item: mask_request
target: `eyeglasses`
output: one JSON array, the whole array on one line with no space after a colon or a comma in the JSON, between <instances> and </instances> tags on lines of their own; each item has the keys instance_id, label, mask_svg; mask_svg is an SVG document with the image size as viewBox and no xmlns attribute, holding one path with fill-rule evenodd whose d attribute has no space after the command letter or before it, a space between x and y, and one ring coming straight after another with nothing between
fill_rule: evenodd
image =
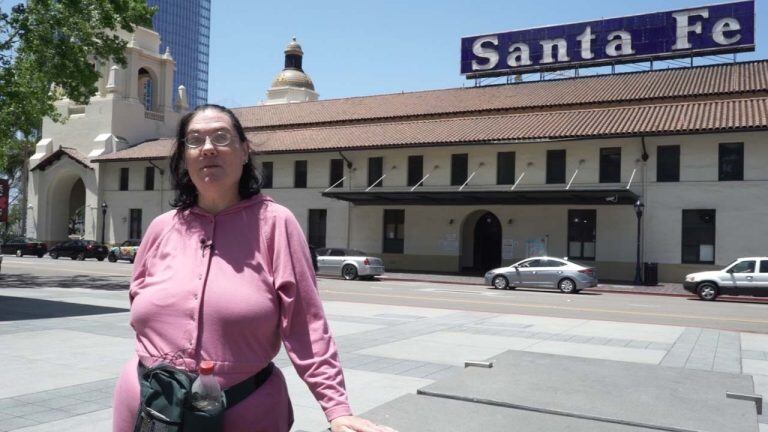
<instances>
[{"instance_id":1,"label":"eyeglasses","mask_svg":"<svg viewBox=\"0 0 768 432\"><path fill-rule=\"evenodd\" d=\"M198 148L204 145L209 138L212 144L218 147L223 147L228 145L231 141L232 135L225 131L217 131L210 135L190 134L184 140L186 146L190 148Z\"/></svg>"}]
</instances>

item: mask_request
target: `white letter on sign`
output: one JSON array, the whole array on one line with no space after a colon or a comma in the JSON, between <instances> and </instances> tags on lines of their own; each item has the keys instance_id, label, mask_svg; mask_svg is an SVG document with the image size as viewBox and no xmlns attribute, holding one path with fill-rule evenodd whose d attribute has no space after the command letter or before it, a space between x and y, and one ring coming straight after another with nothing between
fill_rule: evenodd
<instances>
[{"instance_id":1,"label":"white letter on sign","mask_svg":"<svg viewBox=\"0 0 768 432\"><path fill-rule=\"evenodd\" d=\"M472 47L473 54L478 57L487 59L487 63L481 64L475 60L472 60L472 70L486 70L493 69L498 63L499 59L499 55L495 47L498 47L498 40L497 36L489 36L487 37L479 38L474 41ZM494 48L491 48L482 46L485 42L494 45Z\"/></svg>"},{"instance_id":2,"label":"white letter on sign","mask_svg":"<svg viewBox=\"0 0 768 432\"><path fill-rule=\"evenodd\" d=\"M606 47L606 54L612 57L624 55L634 54L635 51L632 48L631 34L626 31L615 31L610 33L607 37L609 41Z\"/></svg>"},{"instance_id":3,"label":"white letter on sign","mask_svg":"<svg viewBox=\"0 0 768 432\"><path fill-rule=\"evenodd\" d=\"M688 33L693 32L698 34L702 33L702 22L697 22L693 25L689 25L688 18L697 15L707 19L708 17L708 9L704 8L691 10L676 12L672 14L676 21L676 43L671 48L672 50L689 49L693 46L688 42Z\"/></svg>"},{"instance_id":4,"label":"white letter on sign","mask_svg":"<svg viewBox=\"0 0 768 432\"><path fill-rule=\"evenodd\" d=\"M581 55L582 59L587 60L592 59L594 56L591 49L591 42L596 36L591 33L591 27L587 26L583 33L579 35L576 39L581 43Z\"/></svg>"},{"instance_id":5,"label":"white letter on sign","mask_svg":"<svg viewBox=\"0 0 768 432\"><path fill-rule=\"evenodd\" d=\"M739 21L733 18L723 18L715 23L713 30L713 40L720 45L728 45L737 42L741 37L740 33L730 37L726 37L723 33L725 32L742 30Z\"/></svg>"},{"instance_id":6,"label":"white letter on sign","mask_svg":"<svg viewBox=\"0 0 768 432\"><path fill-rule=\"evenodd\" d=\"M543 49L543 54L542 59L540 63L544 64L549 63L553 63L552 52L554 47L557 47L557 62L565 62L569 61L567 54L567 44L565 39L561 38L555 38L557 39L545 40L539 41Z\"/></svg>"},{"instance_id":7,"label":"white letter on sign","mask_svg":"<svg viewBox=\"0 0 768 432\"><path fill-rule=\"evenodd\" d=\"M507 58L507 64L511 67L526 66L531 64L530 57L530 50L528 45L524 43L514 43L509 48L509 54Z\"/></svg>"}]
</instances>

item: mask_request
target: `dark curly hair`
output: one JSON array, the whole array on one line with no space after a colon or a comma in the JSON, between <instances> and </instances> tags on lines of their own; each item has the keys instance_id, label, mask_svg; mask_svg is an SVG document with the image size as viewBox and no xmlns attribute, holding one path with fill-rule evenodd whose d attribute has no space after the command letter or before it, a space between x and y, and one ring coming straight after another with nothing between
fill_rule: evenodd
<instances>
[{"instance_id":1,"label":"dark curly hair","mask_svg":"<svg viewBox=\"0 0 768 432\"><path fill-rule=\"evenodd\" d=\"M225 107L213 104L199 105L192 111L184 115L180 120L173 151L170 161L171 180L175 195L170 205L181 210L189 209L197 203L198 193L184 164L184 156L186 148L184 142L189 124L198 113L207 110L213 110L221 112L228 116L241 142L250 144L240 122L233 112ZM262 178L254 166L249 150L247 158L247 163L243 165L242 172L239 182L238 192L241 199L249 198L260 193Z\"/></svg>"}]
</instances>

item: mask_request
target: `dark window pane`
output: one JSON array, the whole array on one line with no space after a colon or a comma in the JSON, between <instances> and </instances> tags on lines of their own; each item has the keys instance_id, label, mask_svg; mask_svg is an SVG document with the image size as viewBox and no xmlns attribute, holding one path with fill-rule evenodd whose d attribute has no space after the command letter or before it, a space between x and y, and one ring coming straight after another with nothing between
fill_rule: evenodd
<instances>
[{"instance_id":1,"label":"dark window pane","mask_svg":"<svg viewBox=\"0 0 768 432\"><path fill-rule=\"evenodd\" d=\"M262 184L262 188L273 188L273 162L261 162Z\"/></svg>"},{"instance_id":2,"label":"dark window pane","mask_svg":"<svg viewBox=\"0 0 768 432\"><path fill-rule=\"evenodd\" d=\"M762 260L760 264L760 273L768 273L768 260Z\"/></svg>"},{"instance_id":3,"label":"dark window pane","mask_svg":"<svg viewBox=\"0 0 768 432\"><path fill-rule=\"evenodd\" d=\"M155 168L151 166L145 168L145 190L154 190L155 172Z\"/></svg>"},{"instance_id":4,"label":"dark window pane","mask_svg":"<svg viewBox=\"0 0 768 432\"><path fill-rule=\"evenodd\" d=\"M294 188L306 188L307 184L307 160L299 160L294 162Z\"/></svg>"},{"instance_id":5,"label":"dark window pane","mask_svg":"<svg viewBox=\"0 0 768 432\"><path fill-rule=\"evenodd\" d=\"M502 185L510 185L515 183L515 152L499 152L497 155L497 184Z\"/></svg>"},{"instance_id":6,"label":"dark window pane","mask_svg":"<svg viewBox=\"0 0 768 432\"><path fill-rule=\"evenodd\" d=\"M551 184L565 183L565 175L566 165L565 160L566 154L566 150L547 150L546 183Z\"/></svg>"},{"instance_id":7,"label":"dark window pane","mask_svg":"<svg viewBox=\"0 0 768 432\"><path fill-rule=\"evenodd\" d=\"M754 273L755 269L756 263L755 261L742 261L730 267L729 271L732 273Z\"/></svg>"},{"instance_id":8,"label":"dark window pane","mask_svg":"<svg viewBox=\"0 0 768 432\"><path fill-rule=\"evenodd\" d=\"M382 176L383 174L383 157L372 157L368 159L368 185L370 188L375 182L377 187L382 187L383 180L376 183Z\"/></svg>"},{"instance_id":9,"label":"dark window pane","mask_svg":"<svg viewBox=\"0 0 768 432\"><path fill-rule=\"evenodd\" d=\"M596 210L568 210L568 254L569 258L573 258L591 260L595 260L596 244Z\"/></svg>"},{"instance_id":10,"label":"dark window pane","mask_svg":"<svg viewBox=\"0 0 768 432\"><path fill-rule=\"evenodd\" d=\"M309 212L308 235L308 244L316 248L322 248L326 246L327 209L310 209Z\"/></svg>"},{"instance_id":11,"label":"dark window pane","mask_svg":"<svg viewBox=\"0 0 768 432\"><path fill-rule=\"evenodd\" d=\"M599 179L600 183L617 183L621 181L620 175L621 171L621 147L613 147L609 148L600 148L600 166Z\"/></svg>"},{"instance_id":12,"label":"dark window pane","mask_svg":"<svg viewBox=\"0 0 768 432\"><path fill-rule=\"evenodd\" d=\"M451 185L462 185L466 181L468 173L468 154L453 154L451 158Z\"/></svg>"},{"instance_id":13,"label":"dark window pane","mask_svg":"<svg viewBox=\"0 0 768 432\"><path fill-rule=\"evenodd\" d=\"M129 234L129 238L134 239L140 239L142 236L142 209L130 209L130 217Z\"/></svg>"},{"instance_id":14,"label":"dark window pane","mask_svg":"<svg viewBox=\"0 0 768 432\"><path fill-rule=\"evenodd\" d=\"M384 210L384 222L383 245L383 253L403 253L404 247L404 210Z\"/></svg>"},{"instance_id":15,"label":"dark window pane","mask_svg":"<svg viewBox=\"0 0 768 432\"><path fill-rule=\"evenodd\" d=\"M715 210L682 210L682 242L681 246L683 263L714 263L715 259L715 243L716 221L716 214Z\"/></svg>"},{"instance_id":16,"label":"dark window pane","mask_svg":"<svg viewBox=\"0 0 768 432\"><path fill-rule=\"evenodd\" d=\"M657 147L657 182L678 182L680 178L680 145L669 145L667 146L661 146Z\"/></svg>"},{"instance_id":17,"label":"dark window pane","mask_svg":"<svg viewBox=\"0 0 768 432\"><path fill-rule=\"evenodd\" d=\"M418 155L414 156L408 156L408 186L415 186L423 177L423 156Z\"/></svg>"},{"instance_id":18,"label":"dark window pane","mask_svg":"<svg viewBox=\"0 0 768 432\"><path fill-rule=\"evenodd\" d=\"M342 180L344 176L343 167L343 159L332 159L330 162L330 172L329 187L334 186L335 188L339 188L343 187L343 182Z\"/></svg>"},{"instance_id":19,"label":"dark window pane","mask_svg":"<svg viewBox=\"0 0 768 432\"><path fill-rule=\"evenodd\" d=\"M120 169L120 173L119 190L123 191L127 191L128 190L129 180L129 168L125 167L127 168L122 168Z\"/></svg>"},{"instance_id":20,"label":"dark window pane","mask_svg":"<svg viewBox=\"0 0 768 432\"><path fill-rule=\"evenodd\" d=\"M743 143L721 143L719 146L719 181L734 181L743 180L744 152Z\"/></svg>"}]
</instances>

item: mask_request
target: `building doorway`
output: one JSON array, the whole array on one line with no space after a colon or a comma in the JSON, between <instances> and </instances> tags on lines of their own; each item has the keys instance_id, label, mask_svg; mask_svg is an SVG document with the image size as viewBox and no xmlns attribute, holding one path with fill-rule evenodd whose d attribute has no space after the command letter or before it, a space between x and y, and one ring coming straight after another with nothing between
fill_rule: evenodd
<instances>
[{"instance_id":1,"label":"building doorway","mask_svg":"<svg viewBox=\"0 0 768 432\"><path fill-rule=\"evenodd\" d=\"M461 231L461 249L460 264L462 272L481 273L501 265L502 228L498 217L493 213L486 210L478 210L468 215L464 220Z\"/></svg>"},{"instance_id":2,"label":"building doorway","mask_svg":"<svg viewBox=\"0 0 768 432\"><path fill-rule=\"evenodd\" d=\"M484 272L490 269L500 267L501 263L501 255L502 233L501 224L498 218L492 212L487 212L478 219L475 225L474 232L474 270Z\"/></svg>"}]
</instances>

